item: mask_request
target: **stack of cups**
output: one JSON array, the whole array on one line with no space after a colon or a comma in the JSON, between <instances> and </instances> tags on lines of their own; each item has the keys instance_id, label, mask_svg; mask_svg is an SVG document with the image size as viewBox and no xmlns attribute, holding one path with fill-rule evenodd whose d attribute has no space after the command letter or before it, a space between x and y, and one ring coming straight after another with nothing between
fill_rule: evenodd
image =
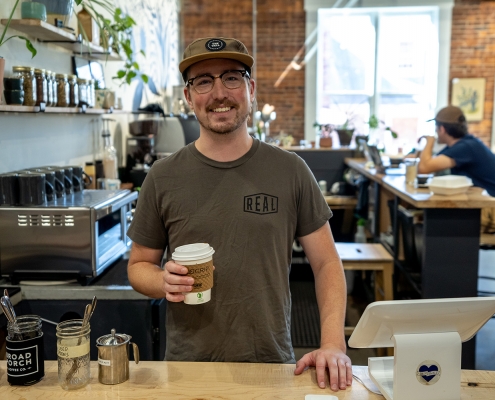
<instances>
[{"instance_id":1,"label":"stack of cups","mask_svg":"<svg viewBox=\"0 0 495 400\"><path fill-rule=\"evenodd\" d=\"M185 266L188 270L187 275L194 278L194 282L192 291L188 293L184 293L185 297L184 303L194 305L206 303L211 300L211 289L213 286L213 265L212 256L215 251L208 243L196 243L177 247L172 255L172 259L178 264Z\"/></svg>"}]
</instances>

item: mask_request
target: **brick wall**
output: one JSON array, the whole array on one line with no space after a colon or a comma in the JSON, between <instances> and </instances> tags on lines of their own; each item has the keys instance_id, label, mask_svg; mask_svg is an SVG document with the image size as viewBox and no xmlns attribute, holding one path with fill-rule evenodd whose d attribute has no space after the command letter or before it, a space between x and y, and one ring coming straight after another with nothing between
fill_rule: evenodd
<instances>
[{"instance_id":1,"label":"brick wall","mask_svg":"<svg viewBox=\"0 0 495 400\"><path fill-rule=\"evenodd\" d=\"M486 80L483 121L469 123L469 131L480 138L484 143L490 146L492 123L495 65L495 1L479 1L457 0L453 10L450 71L450 82L454 78L485 78Z\"/></svg>"},{"instance_id":2,"label":"brick wall","mask_svg":"<svg viewBox=\"0 0 495 400\"><path fill-rule=\"evenodd\" d=\"M256 73L258 110L266 103L274 105L278 118L270 124L270 134L274 135L282 131L298 139L304 139L304 68L298 71L291 70L279 87L274 88L274 83L304 43L305 37L305 14L302 0L287 1L281 0L274 0L270 2L257 2L257 66ZM216 0L183 0L181 15L184 47L193 40L200 37L215 36L235 37L243 42L251 53L253 49L252 34L252 0L239 0L235 2L235 7L229 3Z\"/></svg>"},{"instance_id":3,"label":"brick wall","mask_svg":"<svg viewBox=\"0 0 495 400\"><path fill-rule=\"evenodd\" d=\"M257 17L257 97L259 109L266 103L275 105L278 119L271 124L271 133L275 134L281 131L292 135L296 139L302 139L304 135L304 68L298 71L292 70L279 87L274 88L274 83L303 44L305 37L305 16L303 0L288 1L280 0L273 0L269 2L258 2ZM495 1L457 0L453 12L450 79L455 78L481 77L486 78L486 83L483 121L469 124L470 131L489 145L491 136L495 66ZM234 6L218 0L183 0L181 16L183 33L184 46L199 37L224 35L223 36L240 38L252 52L252 0L237 0Z\"/></svg>"}]
</instances>

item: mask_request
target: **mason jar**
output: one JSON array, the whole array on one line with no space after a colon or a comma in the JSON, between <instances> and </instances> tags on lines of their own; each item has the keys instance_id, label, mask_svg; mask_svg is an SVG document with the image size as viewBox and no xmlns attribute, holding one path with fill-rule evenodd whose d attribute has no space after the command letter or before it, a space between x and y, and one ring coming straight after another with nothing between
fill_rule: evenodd
<instances>
[{"instance_id":1,"label":"mason jar","mask_svg":"<svg viewBox=\"0 0 495 400\"><path fill-rule=\"evenodd\" d=\"M61 387L66 390L78 389L88 385L90 378L90 325L88 322L83 328L82 323L82 319L63 321L56 326L57 346L58 372L58 381Z\"/></svg>"},{"instance_id":2,"label":"mason jar","mask_svg":"<svg viewBox=\"0 0 495 400\"><path fill-rule=\"evenodd\" d=\"M6 352L7 366L7 380L12 385L31 385L41 380L44 376L44 346L43 339L42 322L39 316L33 315L27 315L23 316L18 316L15 323L7 322Z\"/></svg>"},{"instance_id":3,"label":"mason jar","mask_svg":"<svg viewBox=\"0 0 495 400\"><path fill-rule=\"evenodd\" d=\"M77 107L79 104L79 90L77 80L77 76L75 75L69 75L68 77L69 89L69 107Z\"/></svg>"},{"instance_id":4,"label":"mason jar","mask_svg":"<svg viewBox=\"0 0 495 400\"><path fill-rule=\"evenodd\" d=\"M46 106L48 107L52 107L53 105L53 92L52 75L51 71L49 71L47 70L45 76L46 74L47 92L47 101Z\"/></svg>"},{"instance_id":5,"label":"mason jar","mask_svg":"<svg viewBox=\"0 0 495 400\"><path fill-rule=\"evenodd\" d=\"M36 104L38 107L41 103L45 103L46 106L48 102L48 92L46 76L46 69L35 69L34 74L36 82L36 89L37 99Z\"/></svg>"},{"instance_id":6,"label":"mason jar","mask_svg":"<svg viewBox=\"0 0 495 400\"><path fill-rule=\"evenodd\" d=\"M54 72L51 73L51 78L50 82L52 87L52 97L53 95L52 107L56 107L58 102L58 93L57 95L58 84L56 78L56 73Z\"/></svg>"},{"instance_id":7,"label":"mason jar","mask_svg":"<svg viewBox=\"0 0 495 400\"><path fill-rule=\"evenodd\" d=\"M77 79L77 82L79 90L79 106L89 106L88 91L88 80L84 79Z\"/></svg>"},{"instance_id":8,"label":"mason jar","mask_svg":"<svg viewBox=\"0 0 495 400\"><path fill-rule=\"evenodd\" d=\"M37 95L36 80L34 74L34 68L22 66L14 66L13 69L14 77L19 78L23 78L24 101L22 105L29 106L35 106L37 102Z\"/></svg>"},{"instance_id":9,"label":"mason jar","mask_svg":"<svg viewBox=\"0 0 495 400\"><path fill-rule=\"evenodd\" d=\"M90 79L88 82L88 95L89 107L91 108L95 107L96 96L95 91L95 81L94 79Z\"/></svg>"},{"instance_id":10,"label":"mason jar","mask_svg":"<svg viewBox=\"0 0 495 400\"><path fill-rule=\"evenodd\" d=\"M56 74L57 88L57 107L68 107L70 102L70 95L68 79L67 74Z\"/></svg>"}]
</instances>

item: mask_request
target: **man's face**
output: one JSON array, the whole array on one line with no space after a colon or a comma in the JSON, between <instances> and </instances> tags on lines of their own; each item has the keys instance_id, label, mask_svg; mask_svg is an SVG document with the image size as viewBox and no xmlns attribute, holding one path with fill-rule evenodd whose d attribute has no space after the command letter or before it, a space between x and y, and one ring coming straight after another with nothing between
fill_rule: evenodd
<instances>
[{"instance_id":1,"label":"man's face","mask_svg":"<svg viewBox=\"0 0 495 400\"><path fill-rule=\"evenodd\" d=\"M192 87L185 87L184 93L189 105L194 112L201 126L208 131L219 134L227 134L238 131L243 125L247 127L247 119L251 111L252 103L254 100L254 93L255 85L254 81L244 78L240 87L236 89L229 89L224 86L220 79L214 79L214 84L212 89L209 93L201 94L197 93ZM206 74L217 76L226 71L233 70L245 70L244 65L234 60L224 59L212 59L199 62L191 66L188 72L188 79Z\"/></svg>"},{"instance_id":2,"label":"man's face","mask_svg":"<svg viewBox=\"0 0 495 400\"><path fill-rule=\"evenodd\" d=\"M439 144L444 144L446 143L445 139L445 135L447 135L447 134L444 127L441 125L436 125L436 129L437 141Z\"/></svg>"}]
</instances>

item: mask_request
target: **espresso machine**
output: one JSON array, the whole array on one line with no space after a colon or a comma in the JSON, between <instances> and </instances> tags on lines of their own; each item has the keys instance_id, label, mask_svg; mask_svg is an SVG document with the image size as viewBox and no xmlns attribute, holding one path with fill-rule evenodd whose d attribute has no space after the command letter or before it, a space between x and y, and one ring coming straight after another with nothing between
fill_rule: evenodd
<instances>
[{"instance_id":1,"label":"espresso machine","mask_svg":"<svg viewBox=\"0 0 495 400\"><path fill-rule=\"evenodd\" d=\"M130 182L136 187L140 187L153 163L158 159L164 158L199 138L199 123L194 115L181 114L177 115L173 114L163 116L157 113L141 113L133 116L133 120L129 124L129 136L126 141L127 149L126 166L125 171L126 175L125 179Z\"/></svg>"}]
</instances>

